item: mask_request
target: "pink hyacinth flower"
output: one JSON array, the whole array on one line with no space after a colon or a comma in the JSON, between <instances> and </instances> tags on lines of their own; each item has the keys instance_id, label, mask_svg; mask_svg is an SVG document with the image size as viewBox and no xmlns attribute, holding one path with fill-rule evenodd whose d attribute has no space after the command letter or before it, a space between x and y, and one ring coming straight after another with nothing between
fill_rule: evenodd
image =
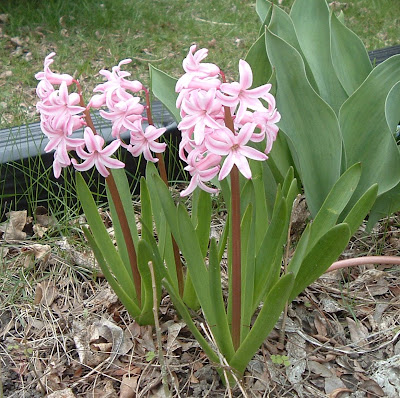
<instances>
[{"instance_id":1,"label":"pink hyacinth flower","mask_svg":"<svg viewBox=\"0 0 400 398\"><path fill-rule=\"evenodd\" d=\"M239 66L240 82L224 83L220 85L221 92L217 93L218 97L224 105L231 107L236 107L239 103L239 107L236 113L236 121L240 122L246 112L247 108L260 111L265 108L260 99L263 99L269 103L275 104L275 99L269 92L272 84L266 84L250 90L253 82L253 74L250 65L245 61L240 59Z\"/></svg>"},{"instance_id":2,"label":"pink hyacinth flower","mask_svg":"<svg viewBox=\"0 0 400 398\"><path fill-rule=\"evenodd\" d=\"M120 141L114 141L104 148L104 139L99 135L95 135L89 127L86 127L84 133L85 144L88 151L87 153L82 147L76 147L76 154L85 162L78 164L75 158L70 161L78 171L85 171L95 166L99 172L104 177L108 177L110 173L107 168L122 168L126 165L119 160L111 158L112 154L120 147Z\"/></svg>"},{"instance_id":3,"label":"pink hyacinth flower","mask_svg":"<svg viewBox=\"0 0 400 398\"><path fill-rule=\"evenodd\" d=\"M49 95L45 101L39 102L37 104L37 108L47 121L51 120L51 123L54 129L63 129L69 136L79 123L76 119L81 117L77 115L85 110L85 108L78 105L80 101L80 96L76 93L69 94L66 82L64 80L60 86L59 90L56 90ZM81 127L83 124L82 120Z\"/></svg>"},{"instance_id":4,"label":"pink hyacinth flower","mask_svg":"<svg viewBox=\"0 0 400 398\"><path fill-rule=\"evenodd\" d=\"M49 83L54 84L60 84L64 82L68 85L72 84L73 80L72 76L68 74L59 74L55 73L50 70L50 65L54 62L53 58L56 54L57 53L53 52L46 56L44 63L44 70L43 72L39 72L35 74L35 78L38 80L47 80Z\"/></svg>"},{"instance_id":5,"label":"pink hyacinth flower","mask_svg":"<svg viewBox=\"0 0 400 398\"><path fill-rule=\"evenodd\" d=\"M138 131L131 132L130 146L127 146L126 149L134 156L138 156L142 154L147 161L158 162L158 159L152 156L151 151L157 153L161 153L165 151L167 145L165 143L155 142L166 130L166 128L157 128L154 126L150 125L146 127L144 133L142 130Z\"/></svg>"},{"instance_id":6,"label":"pink hyacinth flower","mask_svg":"<svg viewBox=\"0 0 400 398\"><path fill-rule=\"evenodd\" d=\"M226 156L219 175L219 180L224 179L230 172L234 165L236 165L245 178L249 179L252 177L251 170L248 163L247 158L262 161L267 160L267 155L251 147L246 146L252 135L256 126L256 123L247 123L241 128L240 132L236 135L228 128L224 128L220 131L216 131L212 138L211 137L206 141L206 145L210 152L222 156Z\"/></svg>"},{"instance_id":7,"label":"pink hyacinth flower","mask_svg":"<svg viewBox=\"0 0 400 398\"><path fill-rule=\"evenodd\" d=\"M113 106L109 108L110 112L107 112L103 110L100 110L100 115L104 118L112 122L112 134L114 138L119 138L120 134L128 130L132 130L136 129L134 122L142 119L142 114L144 110L144 106L139 103L140 99L139 97L134 97L129 95L129 99L125 101L121 100L120 102L113 104Z\"/></svg>"},{"instance_id":8,"label":"pink hyacinth flower","mask_svg":"<svg viewBox=\"0 0 400 398\"><path fill-rule=\"evenodd\" d=\"M196 145L200 145L204 140L206 127L217 129L222 126L215 119L222 119L223 116L222 111L222 106L220 102L216 97L216 89L212 89L208 91L197 90L199 91L192 91L189 98L184 99L180 112L185 114L178 126L179 129L184 130L193 130L193 137Z\"/></svg>"},{"instance_id":9,"label":"pink hyacinth flower","mask_svg":"<svg viewBox=\"0 0 400 398\"><path fill-rule=\"evenodd\" d=\"M220 169L221 156L212 153L204 154L200 153L200 151L195 149L188 156L187 160L188 164L184 169L189 172L192 177L188 186L185 190L181 191L180 196L183 197L188 195L194 191L197 187L209 193L217 193L218 189L207 186L204 182L207 182L214 178L218 173Z\"/></svg>"}]
</instances>

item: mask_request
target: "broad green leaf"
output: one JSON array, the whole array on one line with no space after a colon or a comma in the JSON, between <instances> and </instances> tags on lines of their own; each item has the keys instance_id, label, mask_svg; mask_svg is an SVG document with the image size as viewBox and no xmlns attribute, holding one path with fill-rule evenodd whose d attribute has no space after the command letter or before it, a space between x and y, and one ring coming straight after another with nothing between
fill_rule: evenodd
<instances>
[{"instance_id":1,"label":"broad green leaf","mask_svg":"<svg viewBox=\"0 0 400 398\"><path fill-rule=\"evenodd\" d=\"M258 87L267 83L268 83L270 78L272 74L272 68L267 55L265 47L265 33L261 35L251 47L245 58L246 62L248 62L251 67L253 74L253 87Z\"/></svg>"},{"instance_id":2,"label":"broad green leaf","mask_svg":"<svg viewBox=\"0 0 400 398\"><path fill-rule=\"evenodd\" d=\"M234 354L234 349L227 317L222 291L221 280L220 263L218 260L217 248L215 239L211 239L210 243L209 264L209 283L211 300L213 304L214 316L216 323L215 325L210 325L218 345L221 352L227 360L229 362Z\"/></svg>"},{"instance_id":3,"label":"broad green leaf","mask_svg":"<svg viewBox=\"0 0 400 398\"><path fill-rule=\"evenodd\" d=\"M122 287L120 283L115 278L112 274L102 253L96 241L89 230L85 227L82 227L83 231L90 245L102 271L107 281L131 316L135 319L139 317L141 310L126 291Z\"/></svg>"},{"instance_id":4,"label":"broad green leaf","mask_svg":"<svg viewBox=\"0 0 400 398\"><path fill-rule=\"evenodd\" d=\"M374 184L368 189L354 205L346 216L343 222L349 226L350 230L350 235L353 236L363 221L375 202L377 196L378 188L378 184Z\"/></svg>"},{"instance_id":5,"label":"broad green leaf","mask_svg":"<svg viewBox=\"0 0 400 398\"><path fill-rule=\"evenodd\" d=\"M385 114L388 126L393 135L397 131L397 127L400 123L400 79L391 89L388 94L386 98L385 109Z\"/></svg>"},{"instance_id":6,"label":"broad green leaf","mask_svg":"<svg viewBox=\"0 0 400 398\"><path fill-rule=\"evenodd\" d=\"M276 35L287 42L290 45L296 49L302 57L305 67L307 77L311 85L316 92L318 92L318 88L311 70L300 46L293 23L290 17L284 10L279 7L273 7L273 10L271 20L267 28Z\"/></svg>"},{"instance_id":7,"label":"broad green leaf","mask_svg":"<svg viewBox=\"0 0 400 398\"><path fill-rule=\"evenodd\" d=\"M395 212L400 210L400 183L393 188L377 198L371 210L368 220L367 229L370 231L379 220Z\"/></svg>"},{"instance_id":8,"label":"broad green leaf","mask_svg":"<svg viewBox=\"0 0 400 398\"><path fill-rule=\"evenodd\" d=\"M337 75L348 96L352 95L354 91L358 88L367 77L372 70L372 66L366 48L359 37L338 20L334 13L331 13L331 44L332 62Z\"/></svg>"},{"instance_id":9,"label":"broad green leaf","mask_svg":"<svg viewBox=\"0 0 400 398\"><path fill-rule=\"evenodd\" d=\"M181 119L179 111L176 107L176 100L178 95L175 91L175 87L177 80L151 65L150 64L150 69L151 89L153 93L166 107L169 111L174 117L178 123Z\"/></svg>"},{"instance_id":10,"label":"broad green leaf","mask_svg":"<svg viewBox=\"0 0 400 398\"><path fill-rule=\"evenodd\" d=\"M299 171L312 216L316 215L325 198L340 175L342 144L337 118L332 110L314 91L307 80L302 59L298 52L286 42L270 32L267 32L266 39L267 50L271 63L276 69L278 89L277 94L277 106L282 116L279 126L289 138L298 160Z\"/></svg>"},{"instance_id":11,"label":"broad green leaf","mask_svg":"<svg viewBox=\"0 0 400 398\"><path fill-rule=\"evenodd\" d=\"M361 162L363 171L355 194L350 203L350 207L374 182L379 184L378 196L389 190L398 184L400 180L400 154L391 130L388 126L388 122L385 112L388 95L392 89L399 81L400 55L390 58L377 66L358 89L342 106L339 117L346 154L347 165Z\"/></svg>"},{"instance_id":12,"label":"broad green leaf","mask_svg":"<svg viewBox=\"0 0 400 398\"><path fill-rule=\"evenodd\" d=\"M239 374L243 374L244 370L251 359L267 337L277 322L288 298L289 293L292 289L294 279L292 274L287 274L281 278L272 288L270 292L265 299L263 306L252 328L238 349L230 362L230 366L237 370Z\"/></svg>"},{"instance_id":13,"label":"broad green leaf","mask_svg":"<svg viewBox=\"0 0 400 398\"><path fill-rule=\"evenodd\" d=\"M90 226L92 234L97 246L102 254L106 263L125 292L131 297L135 298L136 296L132 273L128 271L128 270L122 261L109 235L101 218L89 189L80 173L76 173L76 185L78 197L81 203L87 220Z\"/></svg>"},{"instance_id":14,"label":"broad green leaf","mask_svg":"<svg viewBox=\"0 0 400 398\"><path fill-rule=\"evenodd\" d=\"M270 10L271 4L271 2L267 0L257 0L256 3L256 11L260 19L260 20L262 24L265 20Z\"/></svg>"},{"instance_id":15,"label":"broad green leaf","mask_svg":"<svg viewBox=\"0 0 400 398\"><path fill-rule=\"evenodd\" d=\"M343 251L348 243L351 236L349 226L346 224L338 224L329 230L326 234L322 236L305 257L296 275L292 291L289 297L289 301L291 301L295 298L308 286L313 282L327 270Z\"/></svg>"},{"instance_id":16,"label":"broad green leaf","mask_svg":"<svg viewBox=\"0 0 400 398\"><path fill-rule=\"evenodd\" d=\"M329 9L326 0L296 0L291 9L290 16L293 22L297 35L300 46L316 81L318 88L319 95L338 113L341 105L348 97L337 76L332 63L331 50L330 24Z\"/></svg>"}]
</instances>

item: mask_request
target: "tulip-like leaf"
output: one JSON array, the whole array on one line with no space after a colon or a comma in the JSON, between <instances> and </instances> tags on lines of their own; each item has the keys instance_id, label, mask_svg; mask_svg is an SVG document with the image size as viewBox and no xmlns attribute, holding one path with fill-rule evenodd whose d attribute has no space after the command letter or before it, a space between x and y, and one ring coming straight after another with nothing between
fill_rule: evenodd
<instances>
[{"instance_id":1,"label":"tulip-like leaf","mask_svg":"<svg viewBox=\"0 0 400 398\"><path fill-rule=\"evenodd\" d=\"M292 20L296 31L300 46L307 60L316 82L320 96L338 113L340 107L348 97L336 74L332 61L331 50L331 42L329 9L326 0L296 0L291 9L290 16ZM308 104L303 101L302 104Z\"/></svg>"},{"instance_id":2,"label":"tulip-like leaf","mask_svg":"<svg viewBox=\"0 0 400 398\"><path fill-rule=\"evenodd\" d=\"M341 223L335 226L329 230L326 234L321 237L304 258L296 275L292 291L289 297L289 301L291 301L307 287L312 283L328 269L331 264L335 261L345 248L351 236L349 225Z\"/></svg>"},{"instance_id":3,"label":"tulip-like leaf","mask_svg":"<svg viewBox=\"0 0 400 398\"><path fill-rule=\"evenodd\" d=\"M367 77L372 70L372 66L366 49L360 38L353 32L349 29L332 13L331 16L331 49L333 65L337 75L348 96L352 95L354 91L358 88Z\"/></svg>"},{"instance_id":4,"label":"tulip-like leaf","mask_svg":"<svg viewBox=\"0 0 400 398\"><path fill-rule=\"evenodd\" d=\"M265 20L270 10L271 6L271 2L267 0L257 0L256 3L256 11L260 19L260 20L262 24Z\"/></svg>"},{"instance_id":5,"label":"tulip-like leaf","mask_svg":"<svg viewBox=\"0 0 400 398\"><path fill-rule=\"evenodd\" d=\"M181 118L178 110L176 106L176 100L178 95L175 91L175 88L177 80L160 70L151 65L150 64L150 69L151 89L153 93L166 107L169 111L174 117L177 122L179 122Z\"/></svg>"},{"instance_id":6,"label":"tulip-like leaf","mask_svg":"<svg viewBox=\"0 0 400 398\"><path fill-rule=\"evenodd\" d=\"M230 366L237 370L242 375L246 367L249 362L273 328L278 320L288 298L289 294L292 289L294 278L292 274L288 274L279 279L279 280L272 288L264 301L263 306L255 322L250 331L238 349L230 362Z\"/></svg>"},{"instance_id":7,"label":"tulip-like leaf","mask_svg":"<svg viewBox=\"0 0 400 398\"><path fill-rule=\"evenodd\" d=\"M289 137L292 148L297 158L298 168L304 188L311 214L315 216L332 187L339 177L341 165L342 142L338 122L334 112L316 93L310 85L307 79L303 62L299 53L286 42L267 30L266 41L267 52L272 65L276 68L277 83L278 87L277 96L277 107L283 116L280 125L281 130Z\"/></svg>"},{"instance_id":8,"label":"tulip-like leaf","mask_svg":"<svg viewBox=\"0 0 400 398\"><path fill-rule=\"evenodd\" d=\"M386 102L391 89L399 82L400 54L390 58L376 67L359 88L342 106L339 117L346 155L347 164L350 165L361 161L363 170L359 184L349 206L353 205L358 198L374 183L378 183L379 187L378 195L390 190L400 182L400 154L392 132L388 126L388 122L385 112Z\"/></svg>"}]
</instances>

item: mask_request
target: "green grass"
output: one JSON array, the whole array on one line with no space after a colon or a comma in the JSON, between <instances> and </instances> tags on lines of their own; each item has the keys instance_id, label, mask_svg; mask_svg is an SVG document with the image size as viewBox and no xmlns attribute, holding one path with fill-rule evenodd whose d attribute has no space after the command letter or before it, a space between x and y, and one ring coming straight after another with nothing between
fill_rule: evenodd
<instances>
[{"instance_id":1,"label":"green grass","mask_svg":"<svg viewBox=\"0 0 400 398\"><path fill-rule=\"evenodd\" d=\"M175 76L181 75L181 62L193 42L210 49L209 61L218 63L228 75L237 76L237 59L244 57L257 35L259 21L255 11L255 1L237 0L222 1L182 0L51 0L47 1L33 0L1 0L0 13L9 15L7 21L0 25L3 33L0 37L0 74L9 70L13 74L1 83L2 92L0 125L13 125L37 118L34 112L35 95L34 88L37 83L33 74L42 69L43 59L53 49L58 54L54 68L74 75L82 81L87 97L101 80L97 73L101 68L110 68L123 58L131 58L135 61L128 67L133 76L148 84L148 67L149 63ZM335 9L337 13L343 8L347 25L361 37L369 50L397 44L400 25L400 3L396 0L350 0L341 3ZM282 6L287 12L294 0L282 0ZM22 43L19 49L12 38L18 38Z\"/></svg>"}]
</instances>

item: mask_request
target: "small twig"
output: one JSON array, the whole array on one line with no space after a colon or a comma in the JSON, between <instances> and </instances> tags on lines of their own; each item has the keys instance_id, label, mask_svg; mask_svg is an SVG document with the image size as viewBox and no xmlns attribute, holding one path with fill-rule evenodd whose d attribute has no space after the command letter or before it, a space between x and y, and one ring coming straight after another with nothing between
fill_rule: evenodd
<instances>
[{"instance_id":1,"label":"small twig","mask_svg":"<svg viewBox=\"0 0 400 398\"><path fill-rule=\"evenodd\" d=\"M229 381L226 369L230 369L230 373L233 378L239 387L241 391L244 398L249 398L245 390L240 381L236 375L234 369L232 369L226 359L221 353L218 348L216 341L210 328L207 323L207 330L202 322L200 325L204 332L207 338L214 344L216 352L219 358L221 366L228 388L228 393L229 397L232 397L230 387Z\"/></svg>"},{"instance_id":2,"label":"small twig","mask_svg":"<svg viewBox=\"0 0 400 398\"><path fill-rule=\"evenodd\" d=\"M170 390L169 391L167 376L168 374L163 355L162 351L162 347L161 330L158 318L157 292L155 277L153 265L150 260L148 263L150 270L152 282L153 296L153 311L155 324L155 328L157 340L158 350L158 355L161 371L162 382L164 389L164 393L166 397L172 397Z\"/></svg>"},{"instance_id":3,"label":"small twig","mask_svg":"<svg viewBox=\"0 0 400 398\"><path fill-rule=\"evenodd\" d=\"M198 17L192 16L193 19L197 21L202 22L218 25L227 26L234 26L237 25L233 23L221 22L217 22L203 19Z\"/></svg>"}]
</instances>

